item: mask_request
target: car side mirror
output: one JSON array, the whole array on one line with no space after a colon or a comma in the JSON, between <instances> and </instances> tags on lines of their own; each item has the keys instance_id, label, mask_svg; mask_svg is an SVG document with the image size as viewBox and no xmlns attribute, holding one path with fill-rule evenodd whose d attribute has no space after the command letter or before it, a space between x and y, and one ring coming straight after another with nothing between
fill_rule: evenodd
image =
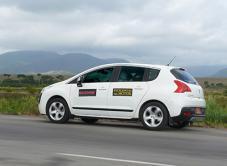
<instances>
[{"instance_id":1,"label":"car side mirror","mask_svg":"<svg viewBox=\"0 0 227 166\"><path fill-rule=\"evenodd\" d=\"M81 76L77 78L77 87L82 87L82 80Z\"/></svg>"}]
</instances>

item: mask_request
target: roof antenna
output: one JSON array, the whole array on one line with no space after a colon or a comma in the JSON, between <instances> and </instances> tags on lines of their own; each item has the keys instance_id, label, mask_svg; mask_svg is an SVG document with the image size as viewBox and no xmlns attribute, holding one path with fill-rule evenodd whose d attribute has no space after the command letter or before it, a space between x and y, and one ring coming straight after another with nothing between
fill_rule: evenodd
<instances>
[{"instance_id":1,"label":"roof antenna","mask_svg":"<svg viewBox=\"0 0 227 166\"><path fill-rule=\"evenodd\" d=\"M175 60L176 56L175 55L167 65L168 66Z\"/></svg>"}]
</instances>

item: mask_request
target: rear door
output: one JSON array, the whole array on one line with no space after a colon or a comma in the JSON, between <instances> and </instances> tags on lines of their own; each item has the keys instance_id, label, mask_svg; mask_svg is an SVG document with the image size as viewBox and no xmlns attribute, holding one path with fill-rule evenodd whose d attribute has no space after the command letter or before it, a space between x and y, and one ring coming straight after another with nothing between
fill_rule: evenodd
<instances>
[{"instance_id":1,"label":"rear door","mask_svg":"<svg viewBox=\"0 0 227 166\"><path fill-rule=\"evenodd\" d=\"M118 68L119 72L117 77L114 82L111 83L109 89L107 105L109 110L109 113L111 117L122 118L128 118L132 117L133 114L141 100L147 91L148 87L147 83L144 81L145 75L145 68L141 67L140 67L123 66Z\"/></svg>"}]
</instances>

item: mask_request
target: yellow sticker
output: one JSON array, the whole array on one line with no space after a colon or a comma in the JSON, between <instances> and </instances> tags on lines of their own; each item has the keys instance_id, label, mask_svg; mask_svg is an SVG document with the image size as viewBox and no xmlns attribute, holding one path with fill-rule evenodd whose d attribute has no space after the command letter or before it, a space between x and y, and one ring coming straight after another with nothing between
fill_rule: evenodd
<instances>
[{"instance_id":1,"label":"yellow sticker","mask_svg":"<svg viewBox=\"0 0 227 166\"><path fill-rule=\"evenodd\" d=\"M113 90L113 96L132 96L132 89L131 89L118 88L114 89Z\"/></svg>"}]
</instances>

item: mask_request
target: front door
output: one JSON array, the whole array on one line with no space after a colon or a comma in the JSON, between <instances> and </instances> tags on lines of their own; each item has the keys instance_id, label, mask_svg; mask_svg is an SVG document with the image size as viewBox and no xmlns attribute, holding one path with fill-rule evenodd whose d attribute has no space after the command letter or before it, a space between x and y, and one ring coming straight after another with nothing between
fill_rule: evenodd
<instances>
[{"instance_id":1,"label":"front door","mask_svg":"<svg viewBox=\"0 0 227 166\"><path fill-rule=\"evenodd\" d=\"M107 100L110 83L112 76L114 68L110 66L110 68L99 69L88 73L83 76L82 77L82 87L78 87L77 84L72 84L70 95L71 100L71 104L73 107L72 113L76 115L83 116L101 116L105 117L108 116L108 112L104 110L107 106Z\"/></svg>"}]
</instances>

